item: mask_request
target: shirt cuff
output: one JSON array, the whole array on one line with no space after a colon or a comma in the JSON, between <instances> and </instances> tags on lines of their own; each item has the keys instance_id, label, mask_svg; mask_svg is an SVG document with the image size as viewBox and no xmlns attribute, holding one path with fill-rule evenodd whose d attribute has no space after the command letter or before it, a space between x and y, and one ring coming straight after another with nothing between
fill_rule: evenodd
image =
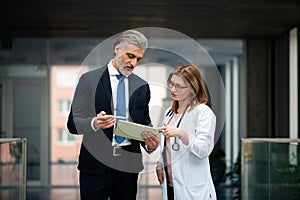
<instances>
[{"instance_id":1,"label":"shirt cuff","mask_svg":"<svg viewBox=\"0 0 300 200\"><path fill-rule=\"evenodd\" d=\"M91 121L91 128L96 132L98 129L99 131L99 127L97 130L94 126L94 122L95 118L94 116Z\"/></svg>"},{"instance_id":2,"label":"shirt cuff","mask_svg":"<svg viewBox=\"0 0 300 200\"><path fill-rule=\"evenodd\" d=\"M154 151L155 150L152 150L148 149L147 145L145 145L145 148L148 153L150 153Z\"/></svg>"},{"instance_id":3,"label":"shirt cuff","mask_svg":"<svg viewBox=\"0 0 300 200\"><path fill-rule=\"evenodd\" d=\"M164 167L163 168L163 163L159 162L158 160L157 163L156 169L163 169Z\"/></svg>"}]
</instances>

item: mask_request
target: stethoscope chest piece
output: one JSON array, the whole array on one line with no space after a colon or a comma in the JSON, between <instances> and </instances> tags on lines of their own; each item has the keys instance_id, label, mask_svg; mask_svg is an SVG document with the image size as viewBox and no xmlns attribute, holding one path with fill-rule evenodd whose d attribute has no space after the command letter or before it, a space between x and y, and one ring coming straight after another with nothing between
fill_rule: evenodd
<instances>
[{"instance_id":1,"label":"stethoscope chest piece","mask_svg":"<svg viewBox=\"0 0 300 200\"><path fill-rule=\"evenodd\" d=\"M176 142L172 144L172 148L174 151L178 151L180 147L180 145Z\"/></svg>"}]
</instances>

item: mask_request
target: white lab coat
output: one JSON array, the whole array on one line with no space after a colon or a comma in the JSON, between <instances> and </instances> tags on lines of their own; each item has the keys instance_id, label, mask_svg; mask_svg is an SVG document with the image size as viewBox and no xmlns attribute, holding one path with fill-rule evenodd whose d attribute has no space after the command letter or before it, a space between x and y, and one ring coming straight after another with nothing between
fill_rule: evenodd
<instances>
[{"instance_id":1,"label":"white lab coat","mask_svg":"<svg viewBox=\"0 0 300 200\"><path fill-rule=\"evenodd\" d=\"M185 145L181 140L177 138L177 142L180 146L180 150L174 151L171 147L172 172L174 192L174 199L179 200L207 200L216 199L216 195L210 171L209 159L208 156L212 152L214 145L214 135L216 123L216 117L210 108L204 104L200 104L191 111L187 110L179 126L179 128L188 134L189 144ZM163 200L167 200L166 177L164 173L165 180L162 185L163 193ZM163 151L164 145L164 137L161 133L160 138L160 150ZM171 146L174 142L174 137L170 138ZM163 163L162 156L159 162ZM171 116L166 116L166 120Z\"/></svg>"}]
</instances>

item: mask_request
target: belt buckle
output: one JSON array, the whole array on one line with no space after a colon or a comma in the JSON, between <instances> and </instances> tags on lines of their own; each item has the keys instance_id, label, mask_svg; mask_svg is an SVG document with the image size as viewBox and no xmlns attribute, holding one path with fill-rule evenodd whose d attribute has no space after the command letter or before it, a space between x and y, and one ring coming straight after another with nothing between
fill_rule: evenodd
<instances>
[{"instance_id":1,"label":"belt buckle","mask_svg":"<svg viewBox=\"0 0 300 200\"><path fill-rule=\"evenodd\" d=\"M117 157L115 156L121 156L121 154L119 153L117 153L117 149L121 149L121 147L119 146L114 146L113 149L113 156Z\"/></svg>"}]
</instances>

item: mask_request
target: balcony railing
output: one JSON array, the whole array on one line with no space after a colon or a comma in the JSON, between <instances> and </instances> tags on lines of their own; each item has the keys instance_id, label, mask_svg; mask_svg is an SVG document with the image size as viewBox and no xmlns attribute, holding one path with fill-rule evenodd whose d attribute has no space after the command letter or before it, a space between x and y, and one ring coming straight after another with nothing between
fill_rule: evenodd
<instances>
[{"instance_id":1,"label":"balcony railing","mask_svg":"<svg viewBox=\"0 0 300 200\"><path fill-rule=\"evenodd\" d=\"M12 138L11 139L7 138L0 138L0 199L13 199L26 200L26 149L27 143L26 139Z\"/></svg>"}]
</instances>

